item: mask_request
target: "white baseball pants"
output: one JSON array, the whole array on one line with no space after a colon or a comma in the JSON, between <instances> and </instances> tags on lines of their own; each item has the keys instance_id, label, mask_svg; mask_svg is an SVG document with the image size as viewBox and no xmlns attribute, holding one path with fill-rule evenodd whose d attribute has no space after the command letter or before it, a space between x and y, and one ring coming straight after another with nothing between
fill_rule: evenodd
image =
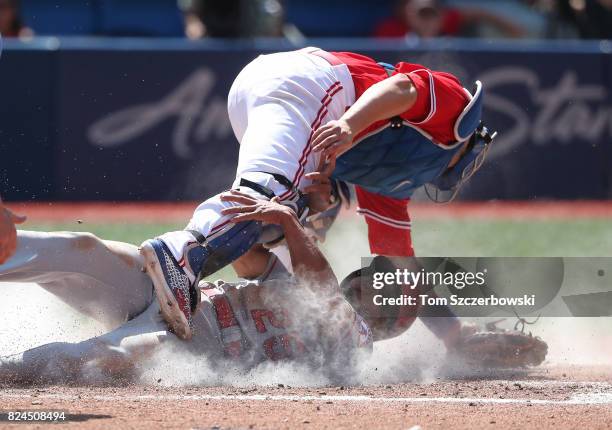
<instances>
[{"instance_id":1,"label":"white baseball pants","mask_svg":"<svg viewBox=\"0 0 612 430\"><path fill-rule=\"evenodd\" d=\"M228 113L234 133L240 144L240 148L236 179L232 187L237 188L242 177L269 188L282 199L292 198L292 192L263 172L278 173L291 180L299 190L310 184L303 176L317 169L320 159L319 155L312 152L311 141L314 131L322 124L341 117L349 106L355 102L355 91L351 76L346 65L333 66L322 58L308 53L308 49L260 56L246 66L235 79L228 96ZM231 227L229 217L220 215L221 210L233 204L220 201L218 194L200 204L195 211L187 229L199 231L206 238L221 234ZM192 235L184 231L167 233L161 237L178 261L182 258L186 243L193 242ZM241 188L244 192L255 193L249 189Z\"/></svg>"}]
</instances>

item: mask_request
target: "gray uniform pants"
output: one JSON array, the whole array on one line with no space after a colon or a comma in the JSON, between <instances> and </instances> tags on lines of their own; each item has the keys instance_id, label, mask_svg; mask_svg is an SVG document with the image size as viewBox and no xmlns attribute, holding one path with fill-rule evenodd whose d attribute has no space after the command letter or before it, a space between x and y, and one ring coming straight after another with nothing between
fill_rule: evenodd
<instances>
[{"instance_id":1,"label":"gray uniform pants","mask_svg":"<svg viewBox=\"0 0 612 430\"><path fill-rule=\"evenodd\" d=\"M194 316L195 336L191 342L183 342L167 330L167 326L161 317L149 277L141 272L142 262L136 247L125 243L104 241L88 233L47 233L18 231L18 250L4 265L0 265L0 292L3 282L31 282L36 283L76 310L102 323L112 331L101 336L76 343L58 342L40 346L18 354L0 358L0 381L12 382L91 382L100 378L132 377L142 359L165 344L183 351L216 357L220 350L220 337L213 307L208 301L203 301Z\"/></svg>"}]
</instances>

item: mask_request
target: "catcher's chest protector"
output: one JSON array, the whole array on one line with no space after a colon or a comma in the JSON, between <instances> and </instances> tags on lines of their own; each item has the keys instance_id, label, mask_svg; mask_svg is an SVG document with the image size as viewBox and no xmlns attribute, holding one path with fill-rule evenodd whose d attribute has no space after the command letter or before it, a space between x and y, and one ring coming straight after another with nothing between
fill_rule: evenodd
<instances>
[{"instance_id":1,"label":"catcher's chest protector","mask_svg":"<svg viewBox=\"0 0 612 430\"><path fill-rule=\"evenodd\" d=\"M338 158L336 168L333 174L334 178L358 185L370 192L398 199L408 199L416 189L438 177L445 169L454 155L462 149L462 143L472 135L480 123L482 111L482 86L477 82L477 90L454 126L457 143L450 145L439 145L423 130L397 117L393 119L357 142L353 148Z\"/></svg>"}]
</instances>

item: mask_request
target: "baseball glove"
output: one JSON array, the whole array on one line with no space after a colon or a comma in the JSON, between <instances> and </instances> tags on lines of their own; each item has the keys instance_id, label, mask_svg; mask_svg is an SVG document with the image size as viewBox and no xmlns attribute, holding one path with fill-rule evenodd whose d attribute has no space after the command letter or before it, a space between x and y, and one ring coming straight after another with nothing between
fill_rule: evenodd
<instances>
[{"instance_id":1,"label":"baseball glove","mask_svg":"<svg viewBox=\"0 0 612 430\"><path fill-rule=\"evenodd\" d=\"M470 366L490 368L521 368L537 366L545 360L549 346L541 338L520 331L495 329L494 331L482 331L464 336L452 350L452 354Z\"/></svg>"}]
</instances>

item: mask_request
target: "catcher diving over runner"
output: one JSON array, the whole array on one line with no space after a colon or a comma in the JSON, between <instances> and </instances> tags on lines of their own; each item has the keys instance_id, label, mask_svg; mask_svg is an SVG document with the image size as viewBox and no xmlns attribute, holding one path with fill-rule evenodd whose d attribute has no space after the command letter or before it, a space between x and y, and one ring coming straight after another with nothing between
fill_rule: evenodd
<instances>
[{"instance_id":1,"label":"catcher diving over runner","mask_svg":"<svg viewBox=\"0 0 612 430\"><path fill-rule=\"evenodd\" d=\"M420 65L401 62L393 66L378 63L368 57L346 52L327 52L313 47L297 51L262 55L246 66L234 81L228 97L228 111L233 130L240 144L237 174L233 187L258 199L278 198L281 203L293 208L300 219L306 221L308 214L305 194L319 176L318 167L326 161L337 164L333 173L334 178L356 184L361 213L366 216L372 254L406 258L413 255L407 204L414 190L426 184L454 195L480 166L493 137L481 122L483 92L481 83L476 81L473 92L464 89L454 75L430 70ZM252 220L237 222L232 202L223 201L218 194L199 205L185 230L170 232L144 243L141 250L152 278L164 317L177 335L185 339L191 338L192 296L197 295L197 281L233 261L258 242L275 243L283 236L277 231ZM456 334L459 328L454 322L450 328Z\"/></svg>"}]
</instances>

